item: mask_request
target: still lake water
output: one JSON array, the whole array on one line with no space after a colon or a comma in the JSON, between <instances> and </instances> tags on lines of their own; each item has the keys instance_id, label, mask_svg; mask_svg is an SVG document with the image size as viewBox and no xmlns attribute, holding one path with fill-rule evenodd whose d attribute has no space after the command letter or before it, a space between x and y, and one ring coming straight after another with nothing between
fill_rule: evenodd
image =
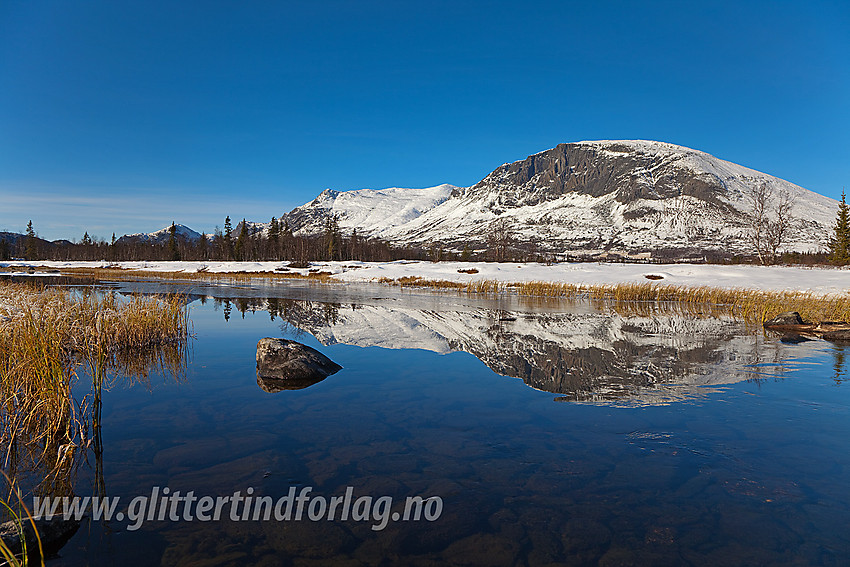
<instances>
[{"instance_id":1,"label":"still lake water","mask_svg":"<svg viewBox=\"0 0 850 567\"><path fill-rule=\"evenodd\" d=\"M123 522L88 521L49 565L753 565L841 565L850 563L850 383L845 383L844 347L817 340L791 345L727 319L639 312L620 315L583 303L480 299L367 286L351 287L306 285L243 286L119 283L116 291L189 292L195 334L184 377L156 376L147 384L116 383L102 398L104 491L125 503L158 487L216 497L253 488L254 496L284 497L293 486L330 499L353 487L354 496L393 496L396 511L408 496L440 496L443 512L436 521L390 521L384 530L373 531L374 521L150 521L134 532ZM256 342L263 337L291 338L316 348L344 369L305 389L267 392L257 383ZM93 495L94 464L79 471L75 494Z\"/></svg>"}]
</instances>

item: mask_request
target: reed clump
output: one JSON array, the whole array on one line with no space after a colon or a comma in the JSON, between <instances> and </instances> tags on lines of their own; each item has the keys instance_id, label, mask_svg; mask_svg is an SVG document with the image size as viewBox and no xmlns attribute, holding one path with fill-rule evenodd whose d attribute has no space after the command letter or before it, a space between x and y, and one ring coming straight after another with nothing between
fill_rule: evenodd
<instances>
[{"instance_id":1,"label":"reed clump","mask_svg":"<svg viewBox=\"0 0 850 567\"><path fill-rule=\"evenodd\" d=\"M0 282L0 426L0 446L4 450L2 465L5 471L25 453L27 462L49 462L54 469L62 468L86 435L89 426L82 416L86 411L87 400L76 401L71 393L80 371L90 374L98 399L103 382L110 373L138 370L127 353L137 353L161 345L178 345L177 350L184 352L191 329L186 305L179 296L141 296L119 297L115 294L54 288L36 288L20 283Z\"/></svg>"},{"instance_id":2,"label":"reed clump","mask_svg":"<svg viewBox=\"0 0 850 567\"><path fill-rule=\"evenodd\" d=\"M821 295L806 291L770 291L746 289L727 289L704 286L694 287L663 285L652 283L636 283L632 284L598 285L586 287L590 300L619 304L641 302L649 302L672 305L708 306L715 312L722 311L751 323L760 324L781 312L798 311L803 319L815 322L826 321L850 321L850 294Z\"/></svg>"}]
</instances>

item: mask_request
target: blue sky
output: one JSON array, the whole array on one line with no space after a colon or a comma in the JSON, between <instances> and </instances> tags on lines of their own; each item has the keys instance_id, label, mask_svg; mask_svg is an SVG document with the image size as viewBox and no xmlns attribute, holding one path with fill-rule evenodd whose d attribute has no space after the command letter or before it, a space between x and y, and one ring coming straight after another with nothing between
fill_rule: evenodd
<instances>
[{"instance_id":1,"label":"blue sky","mask_svg":"<svg viewBox=\"0 0 850 567\"><path fill-rule=\"evenodd\" d=\"M837 198L850 175L850 2L599 2L252 2L0 1L0 230L23 231L29 218L42 237L79 239L85 230L100 236L158 229L174 220L209 232L227 216L265 221L313 198L320 190L474 184L497 166L568 141L591 139L656 139L695 148Z\"/></svg>"}]
</instances>

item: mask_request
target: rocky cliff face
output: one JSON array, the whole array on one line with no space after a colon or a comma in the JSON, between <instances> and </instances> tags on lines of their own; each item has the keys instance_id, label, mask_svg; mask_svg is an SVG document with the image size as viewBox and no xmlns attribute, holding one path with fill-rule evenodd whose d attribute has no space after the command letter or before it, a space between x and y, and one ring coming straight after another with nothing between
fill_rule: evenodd
<instances>
[{"instance_id":1,"label":"rocky cliff face","mask_svg":"<svg viewBox=\"0 0 850 567\"><path fill-rule=\"evenodd\" d=\"M507 222L518 243L553 252L648 252L662 250L720 250L728 252L749 252L747 218L752 208L747 195L755 188L765 185L776 195L786 193L794 199L795 226L788 241L788 249L815 251L826 247L838 202L776 178L714 157L706 153L666 143L647 141L597 141L563 144L516 162L502 165L472 187L462 188L441 185L442 194L422 199L424 190L394 189L391 198L375 191L368 194L328 192L287 215L290 225L307 234L321 231L320 220L330 213L341 214L341 227L407 245L429 245L436 242L459 248L468 243L484 247L496 221ZM416 200L407 215L389 214ZM366 223L362 210L373 211Z\"/></svg>"}]
</instances>

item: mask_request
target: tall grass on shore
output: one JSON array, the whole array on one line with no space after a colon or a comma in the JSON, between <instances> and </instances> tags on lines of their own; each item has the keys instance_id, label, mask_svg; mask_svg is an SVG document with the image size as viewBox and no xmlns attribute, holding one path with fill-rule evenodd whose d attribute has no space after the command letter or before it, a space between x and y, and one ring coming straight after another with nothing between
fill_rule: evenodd
<instances>
[{"instance_id":1,"label":"tall grass on shore","mask_svg":"<svg viewBox=\"0 0 850 567\"><path fill-rule=\"evenodd\" d=\"M646 302L677 305L706 306L715 311L724 311L747 322L760 324L784 311L798 311L804 320L816 322L825 321L850 321L850 295L844 294L819 295L806 291L771 291L744 289L724 289L705 286L690 287L645 283L627 284L588 286L586 290L591 300L606 302L614 305L627 303Z\"/></svg>"},{"instance_id":2,"label":"tall grass on shore","mask_svg":"<svg viewBox=\"0 0 850 567\"><path fill-rule=\"evenodd\" d=\"M160 346L176 347L177 352L184 354L190 330L187 308L179 296L135 296L121 298L112 293L95 293L53 288L41 289L18 283L0 282L0 443L2 468L14 477L21 462L46 473L43 482L51 493L66 491L75 453L90 440L90 429L99 429L94 401L99 400L100 390L111 375L127 372L138 373L141 369L138 353ZM92 377L92 393L77 401L71 393L81 371ZM163 353L158 360L166 364L176 355Z\"/></svg>"}]
</instances>

